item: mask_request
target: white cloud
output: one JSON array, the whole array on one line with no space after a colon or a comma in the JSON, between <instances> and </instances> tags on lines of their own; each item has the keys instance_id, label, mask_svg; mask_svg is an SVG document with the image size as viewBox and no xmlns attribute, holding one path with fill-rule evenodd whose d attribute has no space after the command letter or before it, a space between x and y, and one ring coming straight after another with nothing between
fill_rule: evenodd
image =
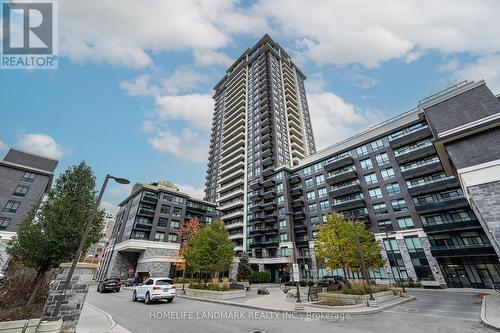
<instances>
[{"instance_id":1,"label":"white cloud","mask_svg":"<svg viewBox=\"0 0 500 333\"><path fill-rule=\"evenodd\" d=\"M265 28L265 18L255 18L239 10L239 1L231 0L207 0L203 1L191 0L176 1L146 0L140 2L129 0L114 1L110 0L91 0L81 1L61 0L59 4L60 29L60 54L78 62L104 62L114 65L136 68L144 68L153 66L153 60L149 53L177 50L214 50L228 45L234 33L243 33L261 31Z\"/></svg>"},{"instance_id":2,"label":"white cloud","mask_svg":"<svg viewBox=\"0 0 500 333\"><path fill-rule=\"evenodd\" d=\"M193 56L194 54L194 59L196 63L203 66L220 65L226 67L230 67L234 61L224 53L211 50L195 50Z\"/></svg>"},{"instance_id":3,"label":"white cloud","mask_svg":"<svg viewBox=\"0 0 500 333\"><path fill-rule=\"evenodd\" d=\"M175 70L173 74L168 78L162 82L165 91L169 94L176 95L181 92L189 92L196 88L199 84L207 81L208 77L199 73L188 67L182 67Z\"/></svg>"},{"instance_id":4,"label":"white cloud","mask_svg":"<svg viewBox=\"0 0 500 333\"><path fill-rule=\"evenodd\" d=\"M321 72L317 72L310 75L309 75L307 80L305 84L306 84L306 88L308 93L323 92L327 85L327 82L323 77Z\"/></svg>"},{"instance_id":5,"label":"white cloud","mask_svg":"<svg viewBox=\"0 0 500 333\"><path fill-rule=\"evenodd\" d=\"M452 72L452 77L454 81L463 81L461 80L477 81L481 79L484 79L489 88L496 94L500 93L500 53L495 55L481 57L472 63L464 65L459 65L458 62L452 64L452 66L444 67Z\"/></svg>"},{"instance_id":6,"label":"white cloud","mask_svg":"<svg viewBox=\"0 0 500 333\"><path fill-rule=\"evenodd\" d=\"M202 199L203 199L204 195L204 187L198 188L194 187L190 185L182 185L176 184L176 185L181 191L186 193L195 198Z\"/></svg>"},{"instance_id":7,"label":"white cloud","mask_svg":"<svg viewBox=\"0 0 500 333\"><path fill-rule=\"evenodd\" d=\"M7 146L4 142L0 140L0 150L2 150L6 148L7 148Z\"/></svg>"},{"instance_id":8,"label":"white cloud","mask_svg":"<svg viewBox=\"0 0 500 333\"><path fill-rule=\"evenodd\" d=\"M55 140L51 137L45 134L37 133L39 134L24 134L18 141L16 146L21 149L25 151L44 156L50 158L59 160L64 156L66 151L61 145L57 144Z\"/></svg>"},{"instance_id":9,"label":"white cloud","mask_svg":"<svg viewBox=\"0 0 500 333\"><path fill-rule=\"evenodd\" d=\"M191 94L190 95L170 96L159 96L155 98L155 102L157 109L157 113L160 120L166 120L179 119L186 120L189 125L195 128L206 130L210 129L213 110L213 100L209 94Z\"/></svg>"},{"instance_id":10,"label":"white cloud","mask_svg":"<svg viewBox=\"0 0 500 333\"><path fill-rule=\"evenodd\" d=\"M111 186L106 190L106 194L117 198L121 200L131 194L134 185L132 183L128 184L122 184L114 183L109 185Z\"/></svg>"},{"instance_id":11,"label":"white cloud","mask_svg":"<svg viewBox=\"0 0 500 333\"><path fill-rule=\"evenodd\" d=\"M330 92L325 92L321 93L308 94L308 100L314 134L317 146L320 149L356 133L361 129L380 121L382 117L378 112L365 108L360 108L346 102L341 98L335 94Z\"/></svg>"},{"instance_id":12,"label":"white cloud","mask_svg":"<svg viewBox=\"0 0 500 333\"><path fill-rule=\"evenodd\" d=\"M189 128L184 128L179 135L174 133L169 130L161 131L154 137L149 139L149 142L153 148L159 151L169 153L182 159L195 162L204 163L208 156L208 140L202 139L198 133L193 131Z\"/></svg>"},{"instance_id":13,"label":"white cloud","mask_svg":"<svg viewBox=\"0 0 500 333\"><path fill-rule=\"evenodd\" d=\"M112 203L105 201L101 201L100 206L100 208L112 213L117 214L119 210L119 206L116 205Z\"/></svg>"},{"instance_id":14,"label":"white cloud","mask_svg":"<svg viewBox=\"0 0 500 333\"><path fill-rule=\"evenodd\" d=\"M497 40L500 23L498 19L500 11L500 2L481 0L402 1L398 0L368 1L355 0L351 1L313 0L305 4L299 0L260 0L254 7L255 15L268 17L270 25L281 35L301 41L304 54L314 61L337 65L360 64L366 67L378 67L382 62L397 59L407 62L414 61L428 51L435 51L445 54L468 52L474 54L492 54L500 51L500 43L491 42Z\"/></svg>"},{"instance_id":15,"label":"white cloud","mask_svg":"<svg viewBox=\"0 0 500 333\"><path fill-rule=\"evenodd\" d=\"M142 75L130 81L123 81L118 85L130 95L133 96L153 96L159 93L159 88L156 86L150 84L150 75Z\"/></svg>"},{"instance_id":16,"label":"white cloud","mask_svg":"<svg viewBox=\"0 0 500 333\"><path fill-rule=\"evenodd\" d=\"M367 89L377 85L379 81L375 78L367 75L361 72L361 69L356 66L355 67L355 68L346 72L344 78L349 81L355 86L363 89Z\"/></svg>"}]
</instances>

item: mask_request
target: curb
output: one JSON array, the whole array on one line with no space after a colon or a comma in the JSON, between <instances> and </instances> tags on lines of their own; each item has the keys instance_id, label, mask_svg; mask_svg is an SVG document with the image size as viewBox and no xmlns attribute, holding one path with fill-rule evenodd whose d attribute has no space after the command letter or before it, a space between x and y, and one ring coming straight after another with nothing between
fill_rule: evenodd
<instances>
[{"instance_id":1,"label":"curb","mask_svg":"<svg viewBox=\"0 0 500 333\"><path fill-rule=\"evenodd\" d=\"M500 326L497 326L489 321L486 317L486 297L488 296L484 295L482 299L482 303L480 316L481 322L483 325L487 327L495 330L500 331Z\"/></svg>"},{"instance_id":2,"label":"curb","mask_svg":"<svg viewBox=\"0 0 500 333\"><path fill-rule=\"evenodd\" d=\"M416 297L412 296L407 298L401 299L399 301L379 307L365 308L368 310L360 311L307 311L287 310L271 308L240 303L217 300L207 299L179 295L176 297L199 301L234 306L246 308L263 311L270 311L282 313L293 313L305 315L312 313L330 314L333 313L342 313L352 315L363 315L377 313L392 307L409 301L414 299Z\"/></svg>"},{"instance_id":3,"label":"curb","mask_svg":"<svg viewBox=\"0 0 500 333\"><path fill-rule=\"evenodd\" d=\"M86 302L84 304L92 308L97 311L98 311L104 314L110 322L111 324L111 326L105 329L104 332L110 331L111 330L116 327L117 323L114 320L112 316L108 313Z\"/></svg>"}]
</instances>

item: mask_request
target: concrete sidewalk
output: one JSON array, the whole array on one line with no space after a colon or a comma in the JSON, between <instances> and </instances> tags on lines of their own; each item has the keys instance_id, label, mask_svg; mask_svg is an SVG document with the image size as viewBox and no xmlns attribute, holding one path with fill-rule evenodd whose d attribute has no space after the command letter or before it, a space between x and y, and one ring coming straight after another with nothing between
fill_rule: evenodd
<instances>
[{"instance_id":1,"label":"concrete sidewalk","mask_svg":"<svg viewBox=\"0 0 500 333\"><path fill-rule=\"evenodd\" d=\"M358 314L367 314L379 312L396 305L412 300L414 298L399 298L379 304L378 306L366 307L361 305L343 306L320 306L307 302L307 290L301 290L301 297L304 307L304 311L296 311L295 306L296 298L287 298L283 291L278 287L268 287L270 295L257 295L257 289L252 287L252 291L247 292L247 297L228 300L210 300L202 298L191 297L182 295L178 295L178 297L189 299L209 302L227 305L237 306L264 311L283 312L310 313L348 313L353 315Z\"/></svg>"},{"instance_id":2,"label":"concrete sidewalk","mask_svg":"<svg viewBox=\"0 0 500 333\"><path fill-rule=\"evenodd\" d=\"M131 332L115 322L111 315L87 303L85 303L82 310L78 324L76 329L76 333L132 333Z\"/></svg>"},{"instance_id":3,"label":"concrete sidewalk","mask_svg":"<svg viewBox=\"0 0 500 333\"><path fill-rule=\"evenodd\" d=\"M500 294L494 291L490 291L488 295L483 296L481 312L481 322L486 326L500 331Z\"/></svg>"}]
</instances>

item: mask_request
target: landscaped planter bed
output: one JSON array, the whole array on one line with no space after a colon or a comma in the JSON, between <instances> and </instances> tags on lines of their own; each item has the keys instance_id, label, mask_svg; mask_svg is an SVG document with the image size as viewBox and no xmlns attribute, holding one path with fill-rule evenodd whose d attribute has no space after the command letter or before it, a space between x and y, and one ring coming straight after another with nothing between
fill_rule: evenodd
<instances>
[{"instance_id":1,"label":"landscaped planter bed","mask_svg":"<svg viewBox=\"0 0 500 333\"><path fill-rule=\"evenodd\" d=\"M52 321L50 322L46 321L40 322L40 318L35 319L23 320L0 322L0 333L19 333L23 332L24 327L26 326L25 333L36 333L40 332L51 333L59 333L62 325L62 320L56 321Z\"/></svg>"},{"instance_id":2,"label":"landscaped planter bed","mask_svg":"<svg viewBox=\"0 0 500 333\"><path fill-rule=\"evenodd\" d=\"M369 295L358 295L346 294L331 292L318 293L319 301L336 305L347 305L366 304L369 299ZM373 293L374 301L370 301L370 304L376 304L384 302L395 298L393 291L385 291L383 292Z\"/></svg>"},{"instance_id":3,"label":"landscaped planter bed","mask_svg":"<svg viewBox=\"0 0 500 333\"><path fill-rule=\"evenodd\" d=\"M203 298L209 299L220 300L225 300L239 298L246 297L246 290L238 290L218 291L199 289L195 289L185 288L185 295L187 296Z\"/></svg>"}]
</instances>

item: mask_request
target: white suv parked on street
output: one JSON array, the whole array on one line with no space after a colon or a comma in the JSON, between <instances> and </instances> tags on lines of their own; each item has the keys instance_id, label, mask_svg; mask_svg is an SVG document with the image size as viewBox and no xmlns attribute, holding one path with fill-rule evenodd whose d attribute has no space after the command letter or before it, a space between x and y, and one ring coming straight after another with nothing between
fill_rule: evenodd
<instances>
[{"instance_id":1,"label":"white suv parked on street","mask_svg":"<svg viewBox=\"0 0 500 333\"><path fill-rule=\"evenodd\" d=\"M176 287L172 280L172 279L164 277L159 277L155 278L151 278L147 279L144 283L136 287L133 292L132 299L133 303L139 299L144 299L145 304L149 304L154 301L162 299L166 299L168 303L172 303L175 297L176 291Z\"/></svg>"}]
</instances>

